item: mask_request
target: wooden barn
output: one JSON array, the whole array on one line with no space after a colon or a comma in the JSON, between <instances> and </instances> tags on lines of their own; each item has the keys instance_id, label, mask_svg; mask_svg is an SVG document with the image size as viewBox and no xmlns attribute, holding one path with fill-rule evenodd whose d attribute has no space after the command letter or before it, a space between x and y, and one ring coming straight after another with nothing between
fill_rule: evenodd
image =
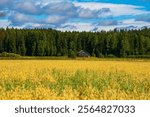
<instances>
[{"instance_id":1,"label":"wooden barn","mask_svg":"<svg viewBox=\"0 0 150 117\"><path fill-rule=\"evenodd\" d=\"M90 57L90 54L86 51L82 50L78 52L77 55L79 57Z\"/></svg>"}]
</instances>

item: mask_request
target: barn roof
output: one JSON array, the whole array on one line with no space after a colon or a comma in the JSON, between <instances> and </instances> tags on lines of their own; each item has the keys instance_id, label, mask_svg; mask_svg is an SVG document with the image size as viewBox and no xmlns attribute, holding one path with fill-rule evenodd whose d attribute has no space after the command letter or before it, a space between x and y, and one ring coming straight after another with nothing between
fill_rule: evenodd
<instances>
[{"instance_id":1,"label":"barn roof","mask_svg":"<svg viewBox=\"0 0 150 117\"><path fill-rule=\"evenodd\" d=\"M86 56L87 57L91 55L86 51L82 50L77 53L79 55L77 56L82 56L82 57Z\"/></svg>"}]
</instances>

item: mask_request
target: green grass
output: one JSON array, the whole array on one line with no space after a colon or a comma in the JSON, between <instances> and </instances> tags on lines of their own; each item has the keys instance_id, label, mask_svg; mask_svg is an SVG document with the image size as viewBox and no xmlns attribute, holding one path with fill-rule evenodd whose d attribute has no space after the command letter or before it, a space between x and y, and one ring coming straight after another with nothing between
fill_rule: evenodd
<instances>
[{"instance_id":1,"label":"green grass","mask_svg":"<svg viewBox=\"0 0 150 117\"><path fill-rule=\"evenodd\" d=\"M142 61L147 62L145 61L149 62L150 60L150 58L103 58L89 57L88 58L82 57L73 58L69 58L66 56L59 56L61 57L53 56L41 56L43 57L39 56L22 56L18 57L0 57L0 60L76 60L81 61L79 60L92 61L131 61L131 62L133 61L144 62Z\"/></svg>"}]
</instances>

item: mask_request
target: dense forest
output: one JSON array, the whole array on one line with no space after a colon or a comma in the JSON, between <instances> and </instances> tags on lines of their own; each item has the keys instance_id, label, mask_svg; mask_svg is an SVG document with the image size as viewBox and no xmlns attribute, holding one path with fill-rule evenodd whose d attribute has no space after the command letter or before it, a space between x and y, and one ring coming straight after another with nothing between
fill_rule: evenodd
<instances>
[{"instance_id":1,"label":"dense forest","mask_svg":"<svg viewBox=\"0 0 150 117\"><path fill-rule=\"evenodd\" d=\"M19 54L23 56L61 56L76 57L78 51L83 50L87 51L91 56L100 57L150 57L150 29L134 30L127 31L123 30L118 31L116 30L107 32L103 31L99 32L63 32L51 29L18 29L9 28L5 29L0 29L0 53L5 52Z\"/></svg>"}]
</instances>

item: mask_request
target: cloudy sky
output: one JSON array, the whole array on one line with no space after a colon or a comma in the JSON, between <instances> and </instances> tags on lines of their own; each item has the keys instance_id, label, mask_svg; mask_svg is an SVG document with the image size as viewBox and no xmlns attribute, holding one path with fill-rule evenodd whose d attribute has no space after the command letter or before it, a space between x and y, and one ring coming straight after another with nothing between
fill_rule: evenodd
<instances>
[{"instance_id":1,"label":"cloudy sky","mask_svg":"<svg viewBox=\"0 0 150 117\"><path fill-rule=\"evenodd\" d=\"M89 31L108 30L113 29L117 27L119 28L126 27L138 28L141 27L146 26L150 27L150 0L0 0L0 27L6 28L7 26L9 27L22 28L53 28L61 30L65 30L74 31L72 30L81 31Z\"/></svg>"}]
</instances>

